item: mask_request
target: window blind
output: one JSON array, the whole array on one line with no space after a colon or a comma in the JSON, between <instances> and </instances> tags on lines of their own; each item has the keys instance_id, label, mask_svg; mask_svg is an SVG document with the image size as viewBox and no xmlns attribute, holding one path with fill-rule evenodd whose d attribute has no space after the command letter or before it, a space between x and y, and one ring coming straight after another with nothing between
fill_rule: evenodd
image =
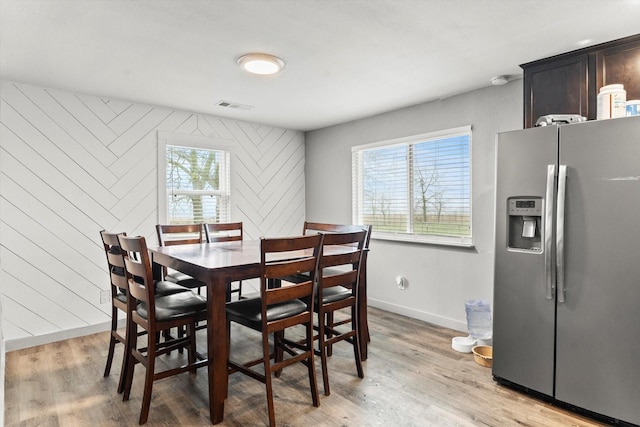
<instances>
[{"instance_id":1,"label":"window blind","mask_svg":"<svg viewBox=\"0 0 640 427\"><path fill-rule=\"evenodd\" d=\"M353 189L353 222L372 224L374 232L372 237L466 245L471 245L471 127L465 127L429 134L423 134L401 139L354 147L352 151Z\"/></svg>"},{"instance_id":2,"label":"window blind","mask_svg":"<svg viewBox=\"0 0 640 427\"><path fill-rule=\"evenodd\" d=\"M230 215L229 194L229 153L225 151L188 147L166 145L166 181L168 212L167 219L170 224L205 223L229 222Z\"/></svg>"}]
</instances>

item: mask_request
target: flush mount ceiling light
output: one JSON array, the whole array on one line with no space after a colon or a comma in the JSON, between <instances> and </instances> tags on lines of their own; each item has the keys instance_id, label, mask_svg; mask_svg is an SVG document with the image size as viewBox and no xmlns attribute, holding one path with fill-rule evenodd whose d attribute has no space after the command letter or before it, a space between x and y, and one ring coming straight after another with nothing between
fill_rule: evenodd
<instances>
[{"instance_id":1,"label":"flush mount ceiling light","mask_svg":"<svg viewBox=\"0 0 640 427\"><path fill-rule=\"evenodd\" d=\"M237 63L245 70L253 74L268 75L276 74L284 68L284 61L281 59L272 55L261 53L249 53L238 58Z\"/></svg>"},{"instance_id":2,"label":"flush mount ceiling light","mask_svg":"<svg viewBox=\"0 0 640 427\"><path fill-rule=\"evenodd\" d=\"M508 83L508 77L503 75L504 76L497 76L492 78L491 80L491 84L495 86L499 86Z\"/></svg>"}]
</instances>

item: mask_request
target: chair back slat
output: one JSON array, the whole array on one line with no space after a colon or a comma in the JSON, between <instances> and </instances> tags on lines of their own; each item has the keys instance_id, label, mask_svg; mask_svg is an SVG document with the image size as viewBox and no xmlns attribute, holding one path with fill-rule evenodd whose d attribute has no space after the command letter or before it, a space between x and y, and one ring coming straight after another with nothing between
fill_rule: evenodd
<instances>
[{"instance_id":1,"label":"chair back slat","mask_svg":"<svg viewBox=\"0 0 640 427\"><path fill-rule=\"evenodd\" d=\"M270 305L293 299L305 299L312 301L321 245L324 236L320 234L286 238L261 239L261 295L264 301L263 310ZM294 284L283 283L282 287L269 288L270 279L278 279L286 276L304 273L309 274L309 280Z\"/></svg>"},{"instance_id":2,"label":"chair back slat","mask_svg":"<svg viewBox=\"0 0 640 427\"><path fill-rule=\"evenodd\" d=\"M362 226L345 224L340 224L322 223L305 221L303 228L303 234L309 234L310 231L313 231L327 233L343 233L347 232L356 231L362 228Z\"/></svg>"},{"instance_id":3,"label":"chair back slat","mask_svg":"<svg viewBox=\"0 0 640 427\"><path fill-rule=\"evenodd\" d=\"M147 247L145 238L140 236L135 237L119 236L120 247L122 247L126 273L129 295L139 301L146 303L150 314L155 312L154 300L153 296L154 290L154 283L149 254Z\"/></svg>"},{"instance_id":4,"label":"chair back slat","mask_svg":"<svg viewBox=\"0 0 640 427\"><path fill-rule=\"evenodd\" d=\"M122 255L122 251L119 244L118 235L126 236L126 233L110 233L103 230L100 232L107 260L113 297L118 290L114 288L119 288L122 292L126 292L127 284L124 268L124 261Z\"/></svg>"},{"instance_id":5,"label":"chair back slat","mask_svg":"<svg viewBox=\"0 0 640 427\"><path fill-rule=\"evenodd\" d=\"M235 222L231 223L204 223L205 241L209 243L222 242L239 241L243 240L243 222ZM238 281L238 285L234 288L229 284L227 288L226 298L229 302L233 293L237 294L239 300L243 298L242 291L243 288L242 281Z\"/></svg>"},{"instance_id":6,"label":"chair back slat","mask_svg":"<svg viewBox=\"0 0 640 427\"><path fill-rule=\"evenodd\" d=\"M322 289L327 289L331 287L338 286L342 286L348 289L350 289L357 284L358 276L358 270L350 270L343 273L324 276L321 282Z\"/></svg>"},{"instance_id":7,"label":"chair back slat","mask_svg":"<svg viewBox=\"0 0 640 427\"><path fill-rule=\"evenodd\" d=\"M173 224L169 225L157 224L156 228L158 240L160 246L166 246L186 244L197 244L202 243L202 224L181 224L175 225Z\"/></svg>"},{"instance_id":8,"label":"chair back slat","mask_svg":"<svg viewBox=\"0 0 640 427\"><path fill-rule=\"evenodd\" d=\"M367 233L365 240L364 248L368 249L370 241L372 229L372 225L363 225L341 224L322 223L305 221L303 227L303 234L309 234L309 232L336 233L345 233L356 232L364 229Z\"/></svg>"},{"instance_id":9,"label":"chair back slat","mask_svg":"<svg viewBox=\"0 0 640 427\"><path fill-rule=\"evenodd\" d=\"M325 276L324 274L319 274L319 293L333 286L342 286L353 291L354 295L357 291L364 248L368 234L367 229L360 229L360 231L343 233L329 233L324 236L321 258L319 262L319 272L323 272L325 268L335 267L339 267L339 269L332 268L330 275ZM344 254L332 254L332 248L340 247L341 248L348 247L353 248L351 252Z\"/></svg>"},{"instance_id":10,"label":"chair back slat","mask_svg":"<svg viewBox=\"0 0 640 427\"><path fill-rule=\"evenodd\" d=\"M205 238L207 242L211 243L215 242L238 241L243 240L243 222L235 222L233 223L204 223Z\"/></svg>"},{"instance_id":11,"label":"chair back slat","mask_svg":"<svg viewBox=\"0 0 640 427\"><path fill-rule=\"evenodd\" d=\"M315 222L305 221L303 227L303 234L309 234L308 232L337 233L347 233L354 232L362 230L368 231L371 229L371 225L347 224L321 223Z\"/></svg>"}]
</instances>

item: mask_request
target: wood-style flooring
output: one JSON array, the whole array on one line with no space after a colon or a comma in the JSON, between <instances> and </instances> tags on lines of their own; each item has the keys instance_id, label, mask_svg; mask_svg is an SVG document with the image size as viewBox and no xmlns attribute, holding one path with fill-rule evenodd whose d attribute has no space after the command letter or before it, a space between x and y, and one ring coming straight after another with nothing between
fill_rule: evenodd
<instances>
[{"instance_id":1,"label":"wood-style flooring","mask_svg":"<svg viewBox=\"0 0 640 427\"><path fill-rule=\"evenodd\" d=\"M490 370L475 363L472 355L459 353L451 349L451 338L462 333L376 309L369 309L371 340L368 360L364 363L365 379L357 378L351 347L344 343L338 344L329 360L331 395L324 397L318 359L318 377L321 399L319 408L312 407L305 367L300 365L286 368L281 377L274 380L276 420L279 426L561 426L596 426L600 423L509 389L494 382ZM117 346L111 376L102 377L108 344L108 332L6 353L5 426L120 426L137 424L141 403L144 367L137 366L130 401L124 402L116 391L123 346ZM206 371L200 370L196 376L187 373L158 381L154 385L148 426L204 426L210 424L208 406ZM262 426L268 423L264 385L241 374L231 375L223 426ZM238 356L258 354L261 348L259 335L235 325L232 331L232 354ZM163 363L179 362L185 355L175 353L161 358ZM199 331L200 350L205 351L206 331Z\"/></svg>"}]
</instances>

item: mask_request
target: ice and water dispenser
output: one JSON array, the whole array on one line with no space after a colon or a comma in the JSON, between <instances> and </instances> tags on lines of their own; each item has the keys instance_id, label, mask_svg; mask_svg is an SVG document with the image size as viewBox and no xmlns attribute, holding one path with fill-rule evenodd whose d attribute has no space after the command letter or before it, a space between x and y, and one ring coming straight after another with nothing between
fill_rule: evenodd
<instances>
[{"instance_id":1,"label":"ice and water dispenser","mask_svg":"<svg viewBox=\"0 0 640 427\"><path fill-rule=\"evenodd\" d=\"M508 245L509 249L513 249L540 252L542 251L542 244L541 240L542 230L542 197L512 197L508 199L508 220L509 224L508 233Z\"/></svg>"}]
</instances>

